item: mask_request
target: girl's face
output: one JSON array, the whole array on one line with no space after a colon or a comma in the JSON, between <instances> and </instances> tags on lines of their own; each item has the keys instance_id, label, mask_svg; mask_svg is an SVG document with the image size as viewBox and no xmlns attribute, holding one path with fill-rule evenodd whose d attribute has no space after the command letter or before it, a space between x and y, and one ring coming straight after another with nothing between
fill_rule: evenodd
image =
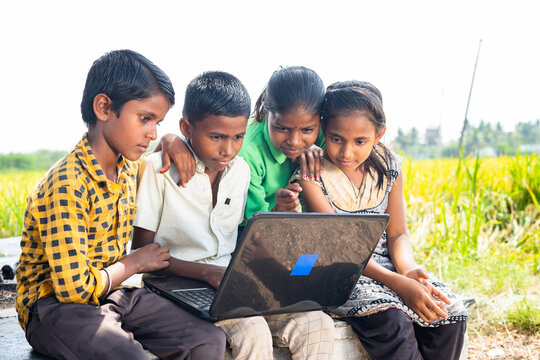
<instances>
[{"instance_id":1,"label":"girl's face","mask_svg":"<svg viewBox=\"0 0 540 360\"><path fill-rule=\"evenodd\" d=\"M287 113L277 113L269 112L267 116L269 134L272 144L293 161L303 152L311 147L315 143L319 130L319 114L308 112L304 110L295 110Z\"/></svg>"},{"instance_id":2,"label":"girl's face","mask_svg":"<svg viewBox=\"0 0 540 360\"><path fill-rule=\"evenodd\" d=\"M331 161L343 171L347 173L358 169L361 164L368 158L375 144L378 143L384 134L386 127L377 132L375 126L364 111L360 111L333 118L328 122L325 130L326 150L327 155Z\"/></svg>"}]
</instances>

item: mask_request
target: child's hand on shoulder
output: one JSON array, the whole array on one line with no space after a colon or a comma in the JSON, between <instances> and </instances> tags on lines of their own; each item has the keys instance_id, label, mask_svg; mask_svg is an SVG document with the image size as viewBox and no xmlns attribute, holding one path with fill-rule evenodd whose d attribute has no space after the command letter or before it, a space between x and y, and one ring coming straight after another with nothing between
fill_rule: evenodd
<instances>
[{"instance_id":1,"label":"child's hand on shoulder","mask_svg":"<svg viewBox=\"0 0 540 360\"><path fill-rule=\"evenodd\" d=\"M301 154L296 158L294 162L300 166L301 172L304 179L318 180L320 173L323 169L324 157L324 151L316 145L312 145L312 147L308 149Z\"/></svg>"},{"instance_id":2,"label":"child's hand on shoulder","mask_svg":"<svg viewBox=\"0 0 540 360\"><path fill-rule=\"evenodd\" d=\"M300 212L300 205L298 197L300 192L302 191L302 187L296 183L291 183L287 187L276 190L275 196L276 203L272 211L281 212Z\"/></svg>"},{"instance_id":3,"label":"child's hand on shoulder","mask_svg":"<svg viewBox=\"0 0 540 360\"><path fill-rule=\"evenodd\" d=\"M136 273L153 272L165 268L169 266L170 253L168 247L160 245L156 243L152 243L132 251L126 258L132 261L135 267Z\"/></svg>"}]
</instances>

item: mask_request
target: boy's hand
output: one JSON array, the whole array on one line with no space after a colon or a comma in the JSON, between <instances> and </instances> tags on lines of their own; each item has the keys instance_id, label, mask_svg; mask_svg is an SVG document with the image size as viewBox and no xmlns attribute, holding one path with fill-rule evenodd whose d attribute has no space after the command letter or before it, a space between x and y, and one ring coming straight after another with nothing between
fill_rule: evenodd
<instances>
[{"instance_id":1,"label":"boy's hand","mask_svg":"<svg viewBox=\"0 0 540 360\"><path fill-rule=\"evenodd\" d=\"M188 181L192 178L195 173L196 165L195 160L190 150L185 143L177 136L173 134L165 134L160 140L160 142L154 151L158 151L162 150L162 161L163 167L159 170L162 174L169 170L171 157L179 173L179 181L177 185L180 186L185 187Z\"/></svg>"},{"instance_id":2,"label":"boy's hand","mask_svg":"<svg viewBox=\"0 0 540 360\"><path fill-rule=\"evenodd\" d=\"M308 149L297 157L294 162L300 166L303 179L311 178L309 179L313 180L318 180L320 173L323 169L324 157L324 151L320 148L314 145L309 149Z\"/></svg>"},{"instance_id":3,"label":"boy's hand","mask_svg":"<svg viewBox=\"0 0 540 360\"><path fill-rule=\"evenodd\" d=\"M135 250L125 257L128 258L134 263L137 273L150 272L156 271L165 268L169 265L169 261L170 255L168 247L162 246L156 243L151 243Z\"/></svg>"},{"instance_id":4,"label":"boy's hand","mask_svg":"<svg viewBox=\"0 0 540 360\"><path fill-rule=\"evenodd\" d=\"M297 183L291 183L287 187L276 190L275 196L276 203L272 211L281 212L300 212L300 206L298 198L299 194L302 190L301 186Z\"/></svg>"},{"instance_id":5,"label":"boy's hand","mask_svg":"<svg viewBox=\"0 0 540 360\"><path fill-rule=\"evenodd\" d=\"M417 281L407 277L403 277L397 292L398 294L403 300L405 304L426 322L432 322L441 317L446 319L448 316L446 309L443 307L441 302L434 299L432 295L424 285Z\"/></svg>"},{"instance_id":6,"label":"boy's hand","mask_svg":"<svg viewBox=\"0 0 540 360\"><path fill-rule=\"evenodd\" d=\"M225 273L226 269L226 267L218 266L208 264L203 272L203 277L205 282L206 282L216 289L218 288Z\"/></svg>"}]
</instances>

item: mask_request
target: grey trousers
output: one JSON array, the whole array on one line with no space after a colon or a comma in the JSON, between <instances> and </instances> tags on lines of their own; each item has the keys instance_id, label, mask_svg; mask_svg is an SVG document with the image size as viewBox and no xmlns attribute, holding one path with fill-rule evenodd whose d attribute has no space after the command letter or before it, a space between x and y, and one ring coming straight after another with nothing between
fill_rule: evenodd
<instances>
[{"instance_id":1,"label":"grey trousers","mask_svg":"<svg viewBox=\"0 0 540 360\"><path fill-rule=\"evenodd\" d=\"M178 307L169 301L144 289L120 289L110 293L100 306L74 303L59 303L53 295L38 300L33 309L26 333L27 340L36 352L58 359L149 359L146 349L162 359L223 359L225 350L226 341L224 332L211 323L198 318Z\"/></svg>"}]
</instances>

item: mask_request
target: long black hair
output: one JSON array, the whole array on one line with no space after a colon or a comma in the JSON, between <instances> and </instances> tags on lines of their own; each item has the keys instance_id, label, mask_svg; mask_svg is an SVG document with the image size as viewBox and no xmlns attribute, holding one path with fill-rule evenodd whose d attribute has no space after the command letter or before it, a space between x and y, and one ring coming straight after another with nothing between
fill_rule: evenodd
<instances>
[{"instance_id":1,"label":"long black hair","mask_svg":"<svg viewBox=\"0 0 540 360\"><path fill-rule=\"evenodd\" d=\"M386 119L382 104L382 96L379 90L373 85L367 82L352 80L351 81L339 82L330 85L327 89L325 96L321 114L323 129L326 129L329 122L335 117L348 115L355 112L362 111L373 124L377 133L383 129L386 125ZM364 163L364 171L371 175L373 170L378 174L377 186L380 191L384 183L384 176L390 181L390 173L388 170L388 161L391 157L390 150L383 144L379 142L375 145L370 154Z\"/></svg>"},{"instance_id":2,"label":"long black hair","mask_svg":"<svg viewBox=\"0 0 540 360\"><path fill-rule=\"evenodd\" d=\"M274 112L285 113L299 108L314 114L320 112L321 106L324 99L325 89L322 80L316 72L303 66L288 66L274 72L255 104L255 121L262 122L268 112Z\"/></svg>"}]
</instances>

